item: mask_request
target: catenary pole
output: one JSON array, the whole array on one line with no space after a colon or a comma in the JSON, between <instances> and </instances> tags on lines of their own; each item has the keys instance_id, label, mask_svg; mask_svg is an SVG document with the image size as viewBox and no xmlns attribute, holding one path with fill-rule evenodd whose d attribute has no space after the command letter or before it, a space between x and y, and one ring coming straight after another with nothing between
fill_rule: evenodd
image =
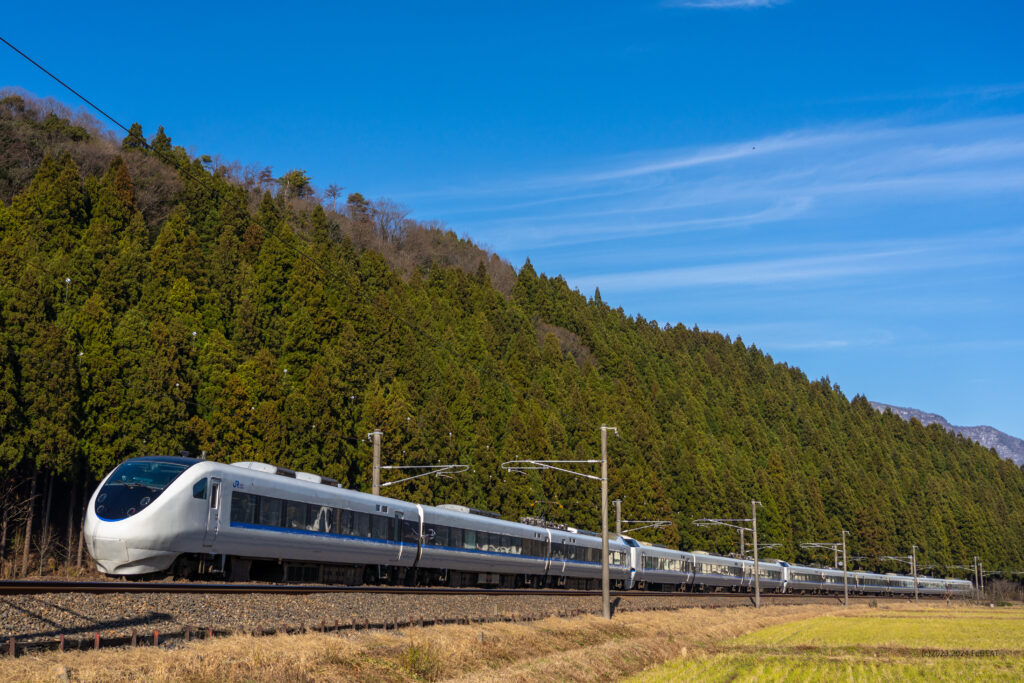
<instances>
[{"instance_id":1,"label":"catenary pole","mask_svg":"<svg viewBox=\"0 0 1024 683\"><path fill-rule=\"evenodd\" d=\"M913 544L912 549L912 566L914 582L914 590L915 602L919 601L918 600L918 585L917 562L916 552L917 550L917 546Z\"/></svg>"},{"instance_id":2,"label":"catenary pole","mask_svg":"<svg viewBox=\"0 0 1024 683\"><path fill-rule=\"evenodd\" d=\"M601 425L601 500L602 526L602 565L602 614L605 619L610 619L610 582L608 558L608 549L609 545L608 534L608 509L607 430L606 425Z\"/></svg>"},{"instance_id":3,"label":"catenary pole","mask_svg":"<svg viewBox=\"0 0 1024 683\"><path fill-rule=\"evenodd\" d=\"M373 437L373 452L372 475L372 494L376 496L380 495L381 454L381 443L382 431L376 430L369 435Z\"/></svg>"},{"instance_id":4,"label":"catenary pole","mask_svg":"<svg viewBox=\"0 0 1024 683\"><path fill-rule=\"evenodd\" d=\"M757 526L756 509L759 502L752 499L752 524L753 546L754 573L755 591L755 608L760 608L759 564L757 530Z\"/></svg>"},{"instance_id":5,"label":"catenary pole","mask_svg":"<svg viewBox=\"0 0 1024 683\"><path fill-rule=\"evenodd\" d=\"M844 528L842 531L843 566L844 584L844 607L848 606L848 579L847 556L847 552L846 537L848 533Z\"/></svg>"}]
</instances>

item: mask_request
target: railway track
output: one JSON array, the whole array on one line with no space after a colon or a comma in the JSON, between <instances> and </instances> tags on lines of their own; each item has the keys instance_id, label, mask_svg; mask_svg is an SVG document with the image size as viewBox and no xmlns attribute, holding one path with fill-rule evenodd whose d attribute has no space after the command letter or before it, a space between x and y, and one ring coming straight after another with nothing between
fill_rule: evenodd
<instances>
[{"instance_id":1,"label":"railway track","mask_svg":"<svg viewBox=\"0 0 1024 683\"><path fill-rule=\"evenodd\" d=\"M127 594L144 593L217 594L249 595L253 594L306 595L322 593L383 594L393 595L524 596L532 595L578 597L600 597L601 590L546 589L465 588L409 586L297 584L176 582L66 581L21 580L0 580L0 595L29 595L51 593ZM710 595L740 599L751 599L752 593L746 592L693 593L683 592L635 591L611 591L612 597L639 597L698 598ZM842 599L840 594L803 595L762 593L762 599L795 598L820 599ZM896 596L854 596L850 597L892 597Z\"/></svg>"}]
</instances>

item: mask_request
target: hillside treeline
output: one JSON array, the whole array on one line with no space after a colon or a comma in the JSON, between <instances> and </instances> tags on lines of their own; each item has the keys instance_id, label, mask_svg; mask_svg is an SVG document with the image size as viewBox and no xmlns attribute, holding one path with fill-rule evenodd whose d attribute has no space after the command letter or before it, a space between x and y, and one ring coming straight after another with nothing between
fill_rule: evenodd
<instances>
[{"instance_id":1,"label":"hillside treeline","mask_svg":"<svg viewBox=\"0 0 1024 683\"><path fill-rule=\"evenodd\" d=\"M639 537L689 549L736 550L736 532L697 528L693 518L749 516L749 500L758 498L761 539L781 545L767 555L810 561L800 542L837 540L842 527L850 531L850 554L872 557L905 553L918 544L922 564L961 564L978 553L992 569L1024 567L1024 546L1014 541L1024 526L1024 473L992 452L943 430L876 413L862 396L849 400L827 379L813 381L737 338L631 317L525 265L519 271L440 226L416 223L391 202L316 197L301 170L274 180L190 155L159 130L147 140L139 127L118 143L90 125L16 95L0 101L0 393L1 551L11 559L73 557L83 502L101 477L125 457L186 452L222 461L260 460L334 477L347 487L369 490L369 431L383 430L385 465L464 463L471 470L453 478L425 478L384 490L391 496L427 503L462 503L513 518L530 514L598 529L598 485L558 474L506 474L500 463L516 459L589 459L599 456L600 424L617 425L623 437L610 440L610 489L628 519L672 519L675 525Z\"/></svg>"}]
</instances>

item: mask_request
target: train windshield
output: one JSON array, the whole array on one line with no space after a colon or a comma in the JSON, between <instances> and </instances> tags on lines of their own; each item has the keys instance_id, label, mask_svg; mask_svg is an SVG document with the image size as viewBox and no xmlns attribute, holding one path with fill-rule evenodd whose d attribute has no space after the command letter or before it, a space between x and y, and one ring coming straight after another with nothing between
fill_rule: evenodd
<instances>
[{"instance_id":1,"label":"train windshield","mask_svg":"<svg viewBox=\"0 0 1024 683\"><path fill-rule=\"evenodd\" d=\"M96 496L95 511L97 516L108 521L121 520L133 515L145 508L154 500L193 463L188 461L180 462L161 460L140 459L127 461L118 466Z\"/></svg>"}]
</instances>

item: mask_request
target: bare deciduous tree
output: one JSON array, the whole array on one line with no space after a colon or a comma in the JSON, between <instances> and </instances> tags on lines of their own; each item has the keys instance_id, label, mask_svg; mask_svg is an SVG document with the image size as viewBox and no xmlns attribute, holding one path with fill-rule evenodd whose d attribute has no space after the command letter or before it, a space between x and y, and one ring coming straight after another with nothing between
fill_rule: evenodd
<instances>
[{"instance_id":1,"label":"bare deciduous tree","mask_svg":"<svg viewBox=\"0 0 1024 683\"><path fill-rule=\"evenodd\" d=\"M257 181L258 185L261 191L266 191L275 185L275 180L272 167L267 166L258 172Z\"/></svg>"},{"instance_id":2,"label":"bare deciduous tree","mask_svg":"<svg viewBox=\"0 0 1024 683\"><path fill-rule=\"evenodd\" d=\"M342 195L343 187L332 183L325 189L325 195L331 202L331 207L332 211L336 211L336 205L338 197Z\"/></svg>"},{"instance_id":3,"label":"bare deciduous tree","mask_svg":"<svg viewBox=\"0 0 1024 683\"><path fill-rule=\"evenodd\" d=\"M405 237L407 226L407 218L410 212L408 208L386 197L379 199L372 203L372 214L378 238L382 241L400 241Z\"/></svg>"}]
</instances>

